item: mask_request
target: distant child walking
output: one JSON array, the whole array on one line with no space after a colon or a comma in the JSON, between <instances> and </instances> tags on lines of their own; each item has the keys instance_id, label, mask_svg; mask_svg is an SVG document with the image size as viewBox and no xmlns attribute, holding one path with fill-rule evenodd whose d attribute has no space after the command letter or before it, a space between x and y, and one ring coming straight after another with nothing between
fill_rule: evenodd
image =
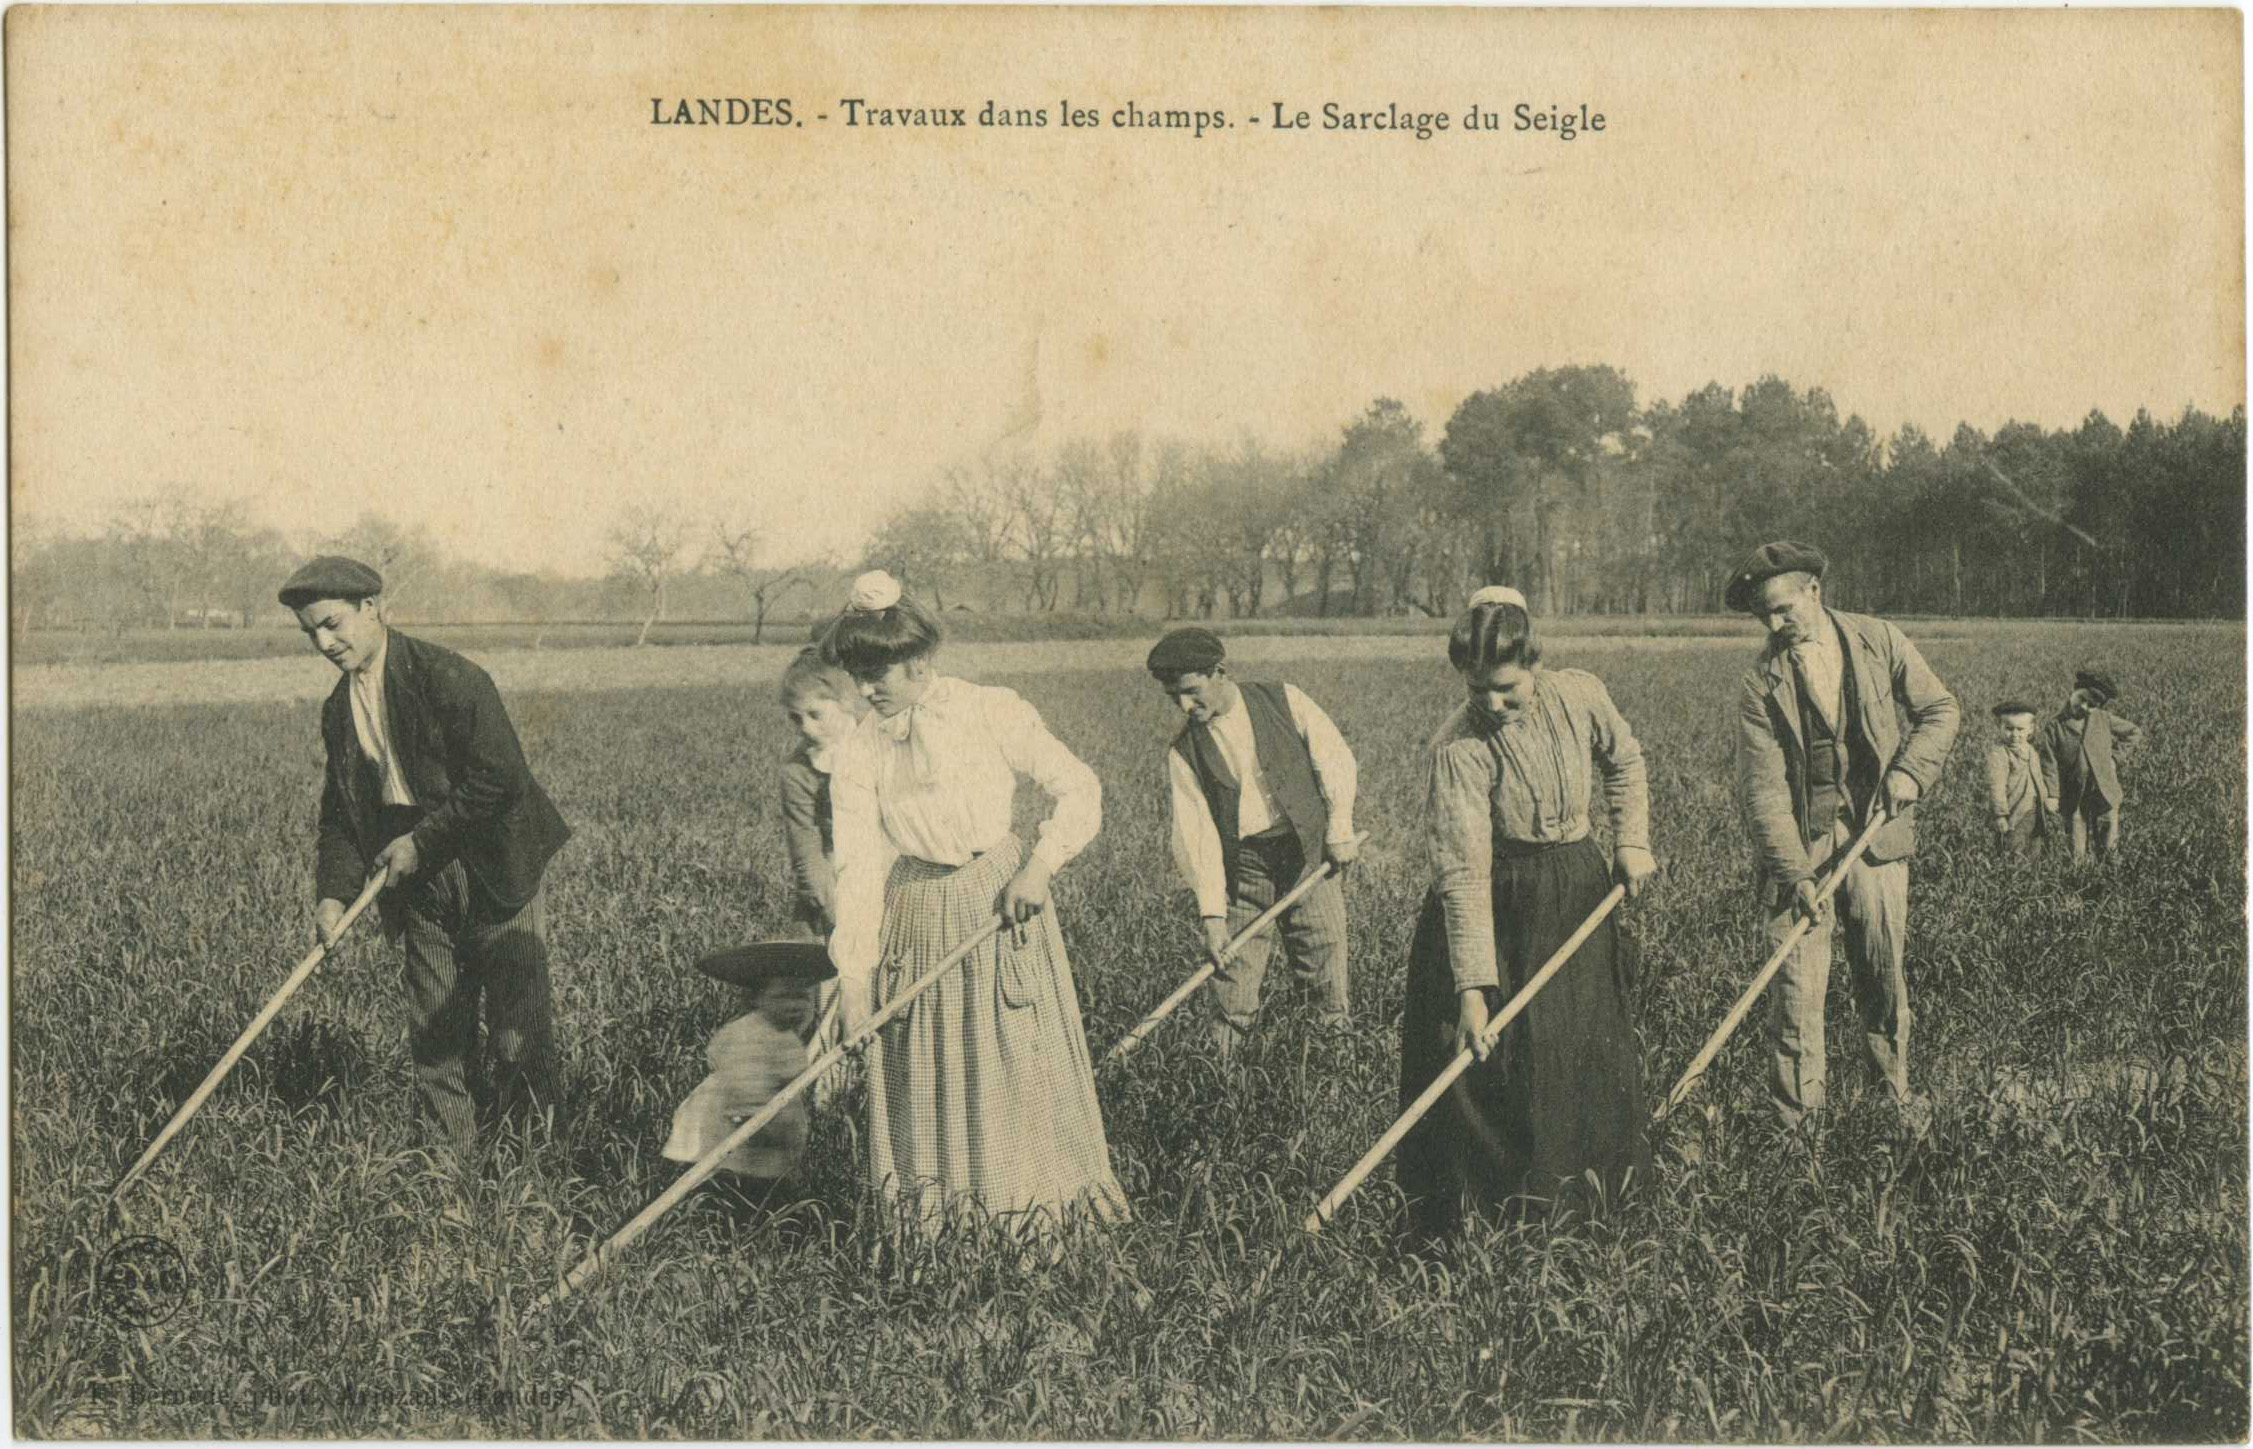
<instances>
[{"instance_id":1,"label":"distant child walking","mask_svg":"<svg viewBox=\"0 0 2253 1449\"><path fill-rule=\"evenodd\" d=\"M1996 737L1986 752L1985 761L1995 845L1999 854L2012 857L2027 856L2038 849L2047 833L2041 760L2033 742L2036 725L2034 708L2014 700L1995 705Z\"/></svg>"},{"instance_id":2,"label":"distant child walking","mask_svg":"<svg viewBox=\"0 0 2253 1449\"><path fill-rule=\"evenodd\" d=\"M2087 859L2092 834L2096 858L2109 861L2118 849L2123 792L2115 764L2141 741L2142 728L2107 708L2120 691L2110 677L2098 671L2081 670L2062 713L2042 728L2037 743L2048 810L2068 822L2074 860Z\"/></svg>"}]
</instances>

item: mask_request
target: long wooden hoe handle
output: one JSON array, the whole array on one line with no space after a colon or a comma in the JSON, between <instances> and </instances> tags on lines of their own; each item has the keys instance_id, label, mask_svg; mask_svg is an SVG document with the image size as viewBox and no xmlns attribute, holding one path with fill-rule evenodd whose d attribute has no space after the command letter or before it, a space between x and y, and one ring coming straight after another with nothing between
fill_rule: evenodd
<instances>
[{"instance_id":1,"label":"long wooden hoe handle","mask_svg":"<svg viewBox=\"0 0 2253 1449\"><path fill-rule=\"evenodd\" d=\"M1686 1098L1728 1038L1734 1033L1764 990L1812 926L1812 920L1802 919L1792 927L1654 1113L1654 1122L1661 1121ZM1840 887L1851 867L1859 860L1889 817L1880 809L1873 809L1872 817L1821 885L1816 898L1817 906L1827 902Z\"/></svg>"},{"instance_id":2,"label":"long wooden hoe handle","mask_svg":"<svg viewBox=\"0 0 2253 1449\"><path fill-rule=\"evenodd\" d=\"M1474 1049L1465 1046L1305 1220L1302 1226L1308 1233L1319 1233L1334 1213L1475 1060ZM1555 973L1571 959L1626 895L1624 884L1615 884L1587 917L1489 1023L1480 1040L1489 1051L1508 1026Z\"/></svg>"},{"instance_id":3,"label":"long wooden hoe handle","mask_svg":"<svg viewBox=\"0 0 2253 1449\"><path fill-rule=\"evenodd\" d=\"M196 1089L113 1188L109 1198L113 1204L132 1185L228 1075L255 1040L377 896L387 879L389 869L380 867L339 921L329 943L316 945L296 967Z\"/></svg>"},{"instance_id":4,"label":"long wooden hoe handle","mask_svg":"<svg viewBox=\"0 0 2253 1449\"><path fill-rule=\"evenodd\" d=\"M1332 863L1326 861L1253 920L1225 945L1217 960L1208 960L1106 1054L1104 1065L1130 1056L1165 1018L1216 973L1217 968L1233 959L1241 949L1333 872Z\"/></svg>"},{"instance_id":5,"label":"long wooden hoe handle","mask_svg":"<svg viewBox=\"0 0 2253 1449\"><path fill-rule=\"evenodd\" d=\"M856 1050L1003 927L1004 922L998 914L845 1039L814 1062L683 1173L677 1180L600 1247L592 1251L529 1310L535 1315L566 1298L604 1268L661 1217L716 1171L724 1159L771 1123L780 1112L851 1051Z\"/></svg>"}]
</instances>

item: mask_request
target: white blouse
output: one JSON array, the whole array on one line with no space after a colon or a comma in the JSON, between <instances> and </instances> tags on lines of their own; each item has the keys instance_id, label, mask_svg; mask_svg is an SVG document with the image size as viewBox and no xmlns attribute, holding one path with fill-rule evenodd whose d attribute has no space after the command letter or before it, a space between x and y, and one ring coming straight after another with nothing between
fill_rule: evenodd
<instances>
[{"instance_id":1,"label":"white blouse","mask_svg":"<svg viewBox=\"0 0 2253 1449\"><path fill-rule=\"evenodd\" d=\"M1101 824L1101 785L1094 773L1049 732L1035 709L1012 690L935 677L917 703L889 718L870 712L835 752L832 774L837 915L829 953L842 977L866 982L877 964L885 884L895 859L904 854L942 865L961 865L998 844L1010 832L1017 779L1029 777L1054 799L1054 810L1039 829L1030 854L1056 872L1092 842Z\"/></svg>"}]
</instances>

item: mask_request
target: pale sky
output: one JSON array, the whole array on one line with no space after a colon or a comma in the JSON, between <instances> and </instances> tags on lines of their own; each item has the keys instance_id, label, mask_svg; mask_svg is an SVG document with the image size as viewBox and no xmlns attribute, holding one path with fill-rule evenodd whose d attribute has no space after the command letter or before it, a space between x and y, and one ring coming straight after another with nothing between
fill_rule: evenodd
<instances>
[{"instance_id":1,"label":"pale sky","mask_svg":"<svg viewBox=\"0 0 2253 1449\"><path fill-rule=\"evenodd\" d=\"M1280 447L1330 439L1375 396L1401 397L1436 436L1461 397L1542 365L1612 363L1650 400L1778 373L1879 428L2076 424L2090 409L2224 412L2244 399L2241 18L2235 11L1947 12L392 10L13 9L8 16L12 481L19 511L82 525L155 488L251 499L262 520L301 534L378 507L493 565L596 572L607 523L629 499L752 517L779 540L770 561L828 548L849 555L886 511L1007 434L1036 447L1123 427L1218 442L1247 430ZM1607 117L1603 135L1322 133L1324 103L1429 110L1587 104ZM1045 107L1042 130L846 128L843 98L883 105ZM653 127L652 97L790 97L794 127ZM1125 103L1224 112L1232 128L1201 138L1108 125ZM1061 127L1063 98L1103 113L1099 129ZM1275 134L1277 100L1318 129Z\"/></svg>"}]
</instances>

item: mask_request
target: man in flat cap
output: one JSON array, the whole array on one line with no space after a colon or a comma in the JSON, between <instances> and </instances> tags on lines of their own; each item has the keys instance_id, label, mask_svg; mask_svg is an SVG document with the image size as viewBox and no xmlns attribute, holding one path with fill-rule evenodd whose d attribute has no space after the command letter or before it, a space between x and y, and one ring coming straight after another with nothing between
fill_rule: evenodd
<instances>
[{"instance_id":1,"label":"man in flat cap","mask_svg":"<svg viewBox=\"0 0 2253 1449\"><path fill-rule=\"evenodd\" d=\"M1835 900L1843 917L1853 994L1872 1065L1897 1103L1910 1104L1907 1065L1911 1021L1904 964L1915 802L1937 782L1959 726L1961 708L1900 630L1881 619L1829 609L1823 602L1824 555L1805 544L1783 541L1762 545L1732 574L1726 604L1763 622L1769 640L1740 690L1737 759L1741 804L1756 843L1769 939L1778 946L1800 918L1813 923L1771 987L1774 1105L1786 1124L1797 1124L1826 1101L1824 1006L1832 955L1832 909L1814 905L1820 879L1876 811L1889 817L1860 861L1849 870Z\"/></svg>"},{"instance_id":2,"label":"man in flat cap","mask_svg":"<svg viewBox=\"0 0 2253 1449\"><path fill-rule=\"evenodd\" d=\"M2123 793L2116 769L2116 752L2123 757L2141 741L2142 728L2108 709L2120 691L2108 674L2086 669L2079 671L2063 712L2044 726L2037 740L2046 806L2052 815L2068 821L2074 860L2087 859L2093 834L2097 860L2110 860L2117 851Z\"/></svg>"},{"instance_id":3,"label":"man in flat cap","mask_svg":"<svg viewBox=\"0 0 2253 1449\"><path fill-rule=\"evenodd\" d=\"M1231 937L1327 859L1335 870L1215 974L1212 989L1217 1008L1213 1040L1225 1058L1256 1019L1275 933L1281 935L1293 973L1320 995L1324 1021L1343 1026L1348 1008L1347 918L1337 877L1357 856L1351 818L1357 785L1356 758L1327 714L1294 685L1235 681L1229 674L1220 638L1194 626L1169 632L1150 652L1146 667L1187 719L1168 752L1173 855L1194 894L1208 954L1217 960Z\"/></svg>"},{"instance_id":4,"label":"man in flat cap","mask_svg":"<svg viewBox=\"0 0 2253 1449\"><path fill-rule=\"evenodd\" d=\"M411 1047L420 1106L450 1146L464 1151L474 1143L481 1085L497 1108L555 1106L556 1070L542 880L545 865L571 832L527 767L515 729L488 674L460 654L389 628L381 613L382 578L373 568L349 558L323 555L298 570L278 592L308 638L342 675L322 709L321 728L327 761L316 848L317 935L332 942L346 905L379 867L391 873L380 900L384 933L404 947ZM481 1063L478 1048L480 996L488 1029Z\"/></svg>"}]
</instances>

